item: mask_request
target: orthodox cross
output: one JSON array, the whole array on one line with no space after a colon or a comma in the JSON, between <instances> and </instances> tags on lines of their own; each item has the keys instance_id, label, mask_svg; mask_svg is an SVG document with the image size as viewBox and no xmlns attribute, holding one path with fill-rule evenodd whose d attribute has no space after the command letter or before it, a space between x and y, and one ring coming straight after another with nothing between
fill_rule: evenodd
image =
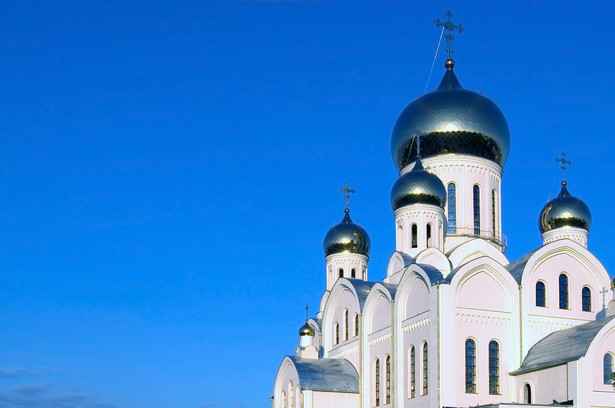
<instances>
[{"instance_id":1,"label":"orthodox cross","mask_svg":"<svg viewBox=\"0 0 615 408\"><path fill-rule=\"evenodd\" d=\"M350 194L354 194L356 191L353 189L351 189L349 184L346 180L344 187L339 187L338 190L344 192L345 204L345 208L347 212L349 209L349 204Z\"/></svg>"},{"instance_id":2,"label":"orthodox cross","mask_svg":"<svg viewBox=\"0 0 615 408\"><path fill-rule=\"evenodd\" d=\"M606 295L608 292L608 291L604 286L603 289L599 292L602 294L602 298L603 310L606 309Z\"/></svg>"},{"instance_id":3,"label":"orthodox cross","mask_svg":"<svg viewBox=\"0 0 615 408\"><path fill-rule=\"evenodd\" d=\"M447 17L447 21L443 21L438 18L434 19L434 23L438 28L442 27L448 31L445 37L447 41L448 47L448 58L451 59L454 51L452 49L454 37L452 33L456 30L461 33L466 29L460 24L454 24L452 20L454 16L450 9L443 14Z\"/></svg>"},{"instance_id":4,"label":"orthodox cross","mask_svg":"<svg viewBox=\"0 0 615 408\"><path fill-rule=\"evenodd\" d=\"M306 304L305 309L306 322L308 319L308 314L309 308L308 304Z\"/></svg>"},{"instance_id":5,"label":"orthodox cross","mask_svg":"<svg viewBox=\"0 0 615 408\"><path fill-rule=\"evenodd\" d=\"M561 157L556 158L555 161L559 163L562 171L562 181L566 181L566 170L568 166L572 164L572 162L566 158L566 154L562 151Z\"/></svg>"}]
</instances>

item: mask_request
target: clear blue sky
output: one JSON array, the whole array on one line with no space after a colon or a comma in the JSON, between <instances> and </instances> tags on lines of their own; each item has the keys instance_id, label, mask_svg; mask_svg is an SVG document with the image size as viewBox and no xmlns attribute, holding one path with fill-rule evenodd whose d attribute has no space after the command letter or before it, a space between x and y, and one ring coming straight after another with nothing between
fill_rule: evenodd
<instances>
[{"instance_id":1,"label":"clear blue sky","mask_svg":"<svg viewBox=\"0 0 615 408\"><path fill-rule=\"evenodd\" d=\"M425 89L439 34L432 21L450 7L467 30L456 41L456 73L464 87L481 91L502 107L511 128L512 148L503 179L503 225L510 242L506 255L513 261L541 244L536 220L543 204L558 192L559 171L553 158L565 150L574 163L569 172L570 192L586 201L594 214L589 247L612 274L615 267L610 213L613 200L615 86L613 40L614 2L372 1L150 1L4 2L0 23L0 408L167 408L268 407L275 372L284 355L293 353L307 302L315 312L325 285L322 238L343 215L343 199L336 188L348 179L358 191L352 202L352 218L368 230L373 244L369 279L381 280L394 245L394 221L389 202L389 191L397 175L390 156L390 133L399 112ZM440 53L429 88L433 90L442 75L444 55Z\"/></svg>"}]
</instances>

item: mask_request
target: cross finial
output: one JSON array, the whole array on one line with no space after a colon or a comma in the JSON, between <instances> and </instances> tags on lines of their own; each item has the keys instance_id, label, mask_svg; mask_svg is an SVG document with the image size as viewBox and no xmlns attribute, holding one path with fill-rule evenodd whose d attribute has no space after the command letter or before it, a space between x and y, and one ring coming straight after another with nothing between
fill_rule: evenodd
<instances>
[{"instance_id":1,"label":"cross finial","mask_svg":"<svg viewBox=\"0 0 615 408\"><path fill-rule=\"evenodd\" d=\"M602 299L603 309L606 309L606 296L608 292L609 291L605 288L607 287L603 287L603 288L600 292L602 295Z\"/></svg>"},{"instance_id":2,"label":"cross finial","mask_svg":"<svg viewBox=\"0 0 615 408\"><path fill-rule=\"evenodd\" d=\"M572 162L566 158L566 153L562 152L560 157L559 157L555 159L560 165L562 172L562 183L565 184L566 180L566 170L568 166L572 164Z\"/></svg>"},{"instance_id":3,"label":"cross finial","mask_svg":"<svg viewBox=\"0 0 615 408\"><path fill-rule=\"evenodd\" d=\"M309 308L308 304L306 304L305 309L306 322L308 319L308 314Z\"/></svg>"},{"instance_id":4,"label":"cross finial","mask_svg":"<svg viewBox=\"0 0 615 408\"><path fill-rule=\"evenodd\" d=\"M452 20L454 15L451 10L447 10L444 14L447 19L446 21L443 21L438 18L434 19L434 24L438 27L442 27L448 31L445 37L447 41L448 49L448 60L452 59L452 54L454 53L453 48L452 50L454 37L452 33L456 30L461 33L466 29L460 24L454 24Z\"/></svg>"},{"instance_id":5,"label":"cross finial","mask_svg":"<svg viewBox=\"0 0 615 408\"><path fill-rule=\"evenodd\" d=\"M350 184L346 181L343 187L339 187L338 190L344 192L345 204L345 211L348 212L349 210L349 204L350 194L352 194L356 192L354 189L350 188Z\"/></svg>"}]
</instances>

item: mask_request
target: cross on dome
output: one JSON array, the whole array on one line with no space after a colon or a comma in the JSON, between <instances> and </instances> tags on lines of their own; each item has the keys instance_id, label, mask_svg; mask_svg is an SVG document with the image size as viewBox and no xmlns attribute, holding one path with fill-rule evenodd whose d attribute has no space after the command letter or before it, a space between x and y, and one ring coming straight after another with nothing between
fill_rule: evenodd
<instances>
[{"instance_id":1,"label":"cross on dome","mask_svg":"<svg viewBox=\"0 0 615 408\"><path fill-rule=\"evenodd\" d=\"M308 314L309 308L308 304L306 304L305 309L305 316L307 322L308 319Z\"/></svg>"},{"instance_id":2,"label":"cross on dome","mask_svg":"<svg viewBox=\"0 0 615 408\"><path fill-rule=\"evenodd\" d=\"M572 164L572 162L566 158L566 153L562 152L560 157L556 158L555 161L559 163L561 168L562 174L562 184L566 184L566 171L568 166Z\"/></svg>"},{"instance_id":3,"label":"cross on dome","mask_svg":"<svg viewBox=\"0 0 615 408\"><path fill-rule=\"evenodd\" d=\"M447 19L446 21L443 21L438 18L435 19L433 23L439 28L442 27L448 31L445 37L447 41L448 47L448 59L452 60L453 49L453 45L454 37L452 33L456 30L461 34L466 29L460 24L453 24L452 18L455 16L449 8L444 14Z\"/></svg>"},{"instance_id":4,"label":"cross on dome","mask_svg":"<svg viewBox=\"0 0 615 408\"><path fill-rule=\"evenodd\" d=\"M345 211L349 213L349 204L350 194L352 194L357 193L355 189L350 188L349 182L346 181L343 187L339 187L338 190L344 192L345 204Z\"/></svg>"}]
</instances>

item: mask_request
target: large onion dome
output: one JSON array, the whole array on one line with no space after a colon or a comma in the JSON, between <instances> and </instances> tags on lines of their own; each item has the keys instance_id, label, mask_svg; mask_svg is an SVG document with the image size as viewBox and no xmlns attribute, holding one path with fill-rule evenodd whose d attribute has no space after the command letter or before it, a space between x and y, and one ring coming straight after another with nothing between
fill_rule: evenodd
<instances>
[{"instance_id":1,"label":"large onion dome","mask_svg":"<svg viewBox=\"0 0 615 408\"><path fill-rule=\"evenodd\" d=\"M299 335L302 336L315 336L315 330L306 322L299 330Z\"/></svg>"},{"instance_id":2,"label":"large onion dome","mask_svg":"<svg viewBox=\"0 0 615 408\"><path fill-rule=\"evenodd\" d=\"M419 157L411 171L399 177L393 186L391 193L391 204L394 211L405 206L418 203L423 204L429 204L444 207L446 200L446 190L443 183L437 176L426 171L423 166Z\"/></svg>"},{"instance_id":3,"label":"large onion dome","mask_svg":"<svg viewBox=\"0 0 615 408\"><path fill-rule=\"evenodd\" d=\"M581 199L571 196L566 187L566 182L562 180L562 187L558 196L547 203L542 210L540 214L539 223L540 232L543 233L558 228L567 226L581 228L589 230L591 223L591 214L587 205Z\"/></svg>"},{"instance_id":4,"label":"large onion dome","mask_svg":"<svg viewBox=\"0 0 615 408\"><path fill-rule=\"evenodd\" d=\"M358 225L353 223L349 215L349 210L346 208L344 217L340 223L332 227L328 232L325 237L323 245L325 256L338 253L354 253L368 256L371 244L368 234L363 228Z\"/></svg>"},{"instance_id":5,"label":"large onion dome","mask_svg":"<svg viewBox=\"0 0 615 408\"><path fill-rule=\"evenodd\" d=\"M448 58L445 65L447 69L441 82L437 89L416 99L403 110L396 122L392 135L391 146L394 163L400 170L415 160L416 156L417 136L421 137L421 156L426 157L449 153L467 154L488 159L503 165L507 158L510 148L510 134L508 124L502 112L494 102L478 93L463 89L453 71L454 61Z\"/></svg>"}]
</instances>

